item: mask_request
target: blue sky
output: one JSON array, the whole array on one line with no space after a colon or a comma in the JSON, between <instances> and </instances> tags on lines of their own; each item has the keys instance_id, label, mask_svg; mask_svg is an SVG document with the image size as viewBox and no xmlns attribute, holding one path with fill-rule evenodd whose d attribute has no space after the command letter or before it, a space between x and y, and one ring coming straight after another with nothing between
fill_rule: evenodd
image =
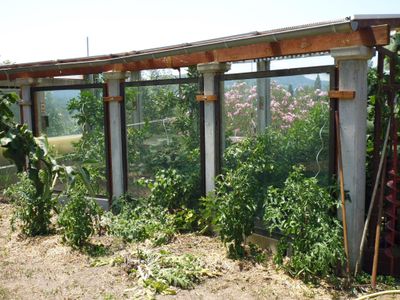
<instances>
[{"instance_id":1,"label":"blue sky","mask_svg":"<svg viewBox=\"0 0 400 300\"><path fill-rule=\"evenodd\" d=\"M248 0L244 1L232 0L228 1L206 0L78 0L35 0L0 0L0 26L1 30L0 49L0 61L9 60L20 63L24 62L62 58L86 56L86 36L90 38L90 55L120 52L174 44L254 31L259 31L326 20L338 19L357 14L400 14L400 7L398 0L383 0L379 1L363 0L308 1L282 0Z\"/></svg>"}]
</instances>

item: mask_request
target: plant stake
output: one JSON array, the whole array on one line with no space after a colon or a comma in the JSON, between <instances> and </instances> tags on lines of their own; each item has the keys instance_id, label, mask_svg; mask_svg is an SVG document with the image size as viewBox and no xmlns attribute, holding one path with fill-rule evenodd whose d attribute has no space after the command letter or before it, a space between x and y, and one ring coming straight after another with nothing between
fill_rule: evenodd
<instances>
[{"instance_id":1,"label":"plant stake","mask_svg":"<svg viewBox=\"0 0 400 300\"><path fill-rule=\"evenodd\" d=\"M390 132L390 124L391 122L389 118L384 143L382 150L380 161L377 174L376 177L373 191L369 208L367 216L365 223L361 241L360 246L358 258L356 262L354 276L356 276L358 272L359 266L362 259L363 251L364 249L367 230L369 226L369 223L373 207L374 207L377 189L379 182L380 177L382 172L383 162L386 155L386 150L389 136Z\"/></svg>"},{"instance_id":2,"label":"plant stake","mask_svg":"<svg viewBox=\"0 0 400 300\"><path fill-rule=\"evenodd\" d=\"M343 230L344 238L344 244L346 259L346 271L348 275L350 273L349 256L348 242L347 227L346 214L345 199L344 182L343 167L341 149L340 131L338 110L335 113L336 126L337 148L337 155L339 168L340 186L341 201L342 213Z\"/></svg>"}]
</instances>

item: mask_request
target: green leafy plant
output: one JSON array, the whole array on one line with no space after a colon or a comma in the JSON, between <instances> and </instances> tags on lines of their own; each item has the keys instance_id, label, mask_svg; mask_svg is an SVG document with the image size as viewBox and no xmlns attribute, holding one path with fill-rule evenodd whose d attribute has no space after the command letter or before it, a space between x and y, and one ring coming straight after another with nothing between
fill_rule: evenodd
<instances>
[{"instance_id":1,"label":"green leafy plant","mask_svg":"<svg viewBox=\"0 0 400 300\"><path fill-rule=\"evenodd\" d=\"M308 118L291 120L290 127L283 129L267 128L264 133L258 136L246 138L228 147L224 154L225 165L223 170L223 174L217 177L215 193L202 200L202 210L206 223L205 229L212 227L216 229L220 235L223 242L228 245L229 252L232 257L241 257L245 254L243 246L246 237L253 232L255 218L262 218L262 207L269 186L282 187L292 165L304 162L309 162L310 158L314 161L321 148L321 141L320 132L325 138L327 133L322 130L327 119L327 104L322 102L313 105L308 114ZM324 160L327 156L327 152L324 148L319 158ZM307 171L308 175L315 175L312 165Z\"/></svg>"},{"instance_id":2,"label":"green leafy plant","mask_svg":"<svg viewBox=\"0 0 400 300\"><path fill-rule=\"evenodd\" d=\"M150 189L150 195L148 198L149 202L153 205L160 206L169 210L172 211L176 209L188 204L191 195L191 191L193 188L192 183L184 176L174 169L168 169L166 170L160 170L155 176L155 180L147 179L142 179L138 182Z\"/></svg>"},{"instance_id":3,"label":"green leafy plant","mask_svg":"<svg viewBox=\"0 0 400 300\"><path fill-rule=\"evenodd\" d=\"M247 138L238 144L234 144L225 151L226 164L224 174L217 177L215 193L207 196L202 202L203 206L202 211L206 220L217 230L222 240L228 247L229 253L231 257L241 257L245 254L244 249L244 239L254 231L254 221L261 210L264 196L268 186L279 179L280 173L284 174L285 170L280 168L279 164L275 161L280 157L280 153L275 153L274 147L280 144L279 135L271 134L268 130L264 135L253 138Z\"/></svg>"},{"instance_id":4,"label":"green leafy plant","mask_svg":"<svg viewBox=\"0 0 400 300\"><path fill-rule=\"evenodd\" d=\"M96 226L99 222L100 217L102 210L92 198L87 197L88 191L83 185L76 184L73 189L69 189L65 194L66 200L67 203L62 207L61 212L58 218L58 222L62 235L63 241L74 247L81 247L86 243L90 236L94 233Z\"/></svg>"},{"instance_id":5,"label":"green leafy plant","mask_svg":"<svg viewBox=\"0 0 400 300\"><path fill-rule=\"evenodd\" d=\"M105 216L103 222L107 227L110 234L120 237L129 242L137 242L149 240L156 245L165 244L171 240L175 232L174 222L171 216L166 209L136 200L131 200L129 203L125 198L120 198L117 204L118 206L118 213L114 215L112 212L108 212Z\"/></svg>"},{"instance_id":6,"label":"green leafy plant","mask_svg":"<svg viewBox=\"0 0 400 300\"><path fill-rule=\"evenodd\" d=\"M90 188L88 172L83 168L79 167L74 168L58 164L56 160L50 155L48 141L45 136L35 137L26 125L22 125L15 122L11 108L10 110L11 105L16 103L17 97L12 94L4 94L0 92L0 109L1 113L0 124L0 146L4 148L4 157L8 159L14 163L19 173L25 172L26 176L21 178L22 182L16 185L14 190L12 187L7 194L11 198L13 198L16 206L16 213L15 217L22 221L22 231L27 234L32 235L44 234L49 232L50 219L56 203L52 195L53 189L56 182L59 178L63 178L67 183L72 185L78 176ZM24 187L28 190L24 193L23 191Z\"/></svg>"},{"instance_id":7,"label":"green leafy plant","mask_svg":"<svg viewBox=\"0 0 400 300\"><path fill-rule=\"evenodd\" d=\"M279 242L278 252L275 258L276 263L282 265L291 275L300 277L308 280L316 276L326 276L332 273L337 264L343 262L344 256L341 225L339 221L332 213L338 205L338 201L332 198L327 190L319 186L316 178L307 178L304 174L304 167L298 166L293 169L285 183L283 188L269 187L265 202L264 224L270 232L277 230L283 235ZM285 263L284 257L290 246L292 254Z\"/></svg>"},{"instance_id":8,"label":"green leafy plant","mask_svg":"<svg viewBox=\"0 0 400 300\"><path fill-rule=\"evenodd\" d=\"M57 202L57 197L51 197L47 198L36 195L36 189L26 173L25 172L18 175L19 181L5 190L4 195L9 198L15 209L12 219L12 228L16 228L14 226L17 220L20 221L20 227L23 233L29 236L34 236L48 232L51 221L52 212Z\"/></svg>"},{"instance_id":9,"label":"green leafy plant","mask_svg":"<svg viewBox=\"0 0 400 300\"><path fill-rule=\"evenodd\" d=\"M4 149L4 156L15 164L19 173L23 172L25 168L26 176L21 177L22 182L8 190L7 194L13 201L17 207L15 217L21 220L22 231L29 235L35 235L47 233L49 229L51 214L55 203L52 196L53 182L62 171L62 167L58 165L49 154L49 149L46 137L35 138L25 125L17 124L14 119L13 114L10 108L12 104L16 103L17 97L12 94L4 94L0 93L0 109L2 113L0 121L0 144ZM26 193L22 190L27 187Z\"/></svg>"},{"instance_id":10,"label":"green leafy plant","mask_svg":"<svg viewBox=\"0 0 400 300\"><path fill-rule=\"evenodd\" d=\"M103 194L106 192L104 187L105 175L105 152L104 129L104 115L102 98L96 96L92 91L82 91L79 96L70 100L67 107L69 114L73 116L77 123L82 128L82 138L76 143L74 143L74 152L65 157L66 160L78 162L82 165L89 171L93 185L95 188L94 192L97 194Z\"/></svg>"},{"instance_id":11,"label":"green leafy plant","mask_svg":"<svg viewBox=\"0 0 400 300\"><path fill-rule=\"evenodd\" d=\"M154 180L148 179L142 179L138 182L149 189L149 195L146 199L146 202L153 206L158 207L162 209L166 209L174 221L174 226L177 231L192 231L197 229L199 218L196 212L197 206L197 200L199 197L199 174L190 174L188 177L180 173L175 169L165 169L156 173Z\"/></svg>"}]
</instances>

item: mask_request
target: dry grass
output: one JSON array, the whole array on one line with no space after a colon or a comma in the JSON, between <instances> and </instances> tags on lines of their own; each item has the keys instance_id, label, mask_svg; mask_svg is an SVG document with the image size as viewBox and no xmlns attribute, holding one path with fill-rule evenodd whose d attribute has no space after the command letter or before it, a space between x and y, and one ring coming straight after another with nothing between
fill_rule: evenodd
<instances>
[{"instance_id":1,"label":"dry grass","mask_svg":"<svg viewBox=\"0 0 400 300\"><path fill-rule=\"evenodd\" d=\"M99 258L110 262L116 257L126 257L136 249L137 245L127 245L116 239L105 236L93 238L92 243L103 246L92 247L89 254L72 250L60 242L60 238L57 234L33 238L22 238L16 233L11 233L9 222L11 214L11 205L0 202L0 299L131 299L137 297L142 298L146 295L151 295L143 290L135 279L129 275L123 264L114 265L106 263L96 267L91 266L94 260ZM154 251L165 250L177 255L188 253L197 256L212 273L219 275L214 278L209 278L191 290L177 290L177 296L156 296L160 299L299 299L333 299L338 297L345 298L345 294L338 294L326 287L311 287L298 280L291 278L275 268L269 259L265 265L255 264L248 261L234 261L227 258L223 245L215 238L188 234L177 236L173 243L150 250ZM143 243L140 247L151 247Z\"/></svg>"}]
</instances>

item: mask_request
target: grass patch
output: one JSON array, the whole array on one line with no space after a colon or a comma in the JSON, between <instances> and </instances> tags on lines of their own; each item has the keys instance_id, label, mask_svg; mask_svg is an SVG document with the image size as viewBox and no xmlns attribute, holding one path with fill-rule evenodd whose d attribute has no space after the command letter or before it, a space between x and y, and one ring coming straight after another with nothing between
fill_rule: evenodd
<instances>
[{"instance_id":1,"label":"grass patch","mask_svg":"<svg viewBox=\"0 0 400 300\"><path fill-rule=\"evenodd\" d=\"M5 300L11 299L11 296L9 291L7 291L9 290L1 286L0 287L0 299Z\"/></svg>"}]
</instances>

